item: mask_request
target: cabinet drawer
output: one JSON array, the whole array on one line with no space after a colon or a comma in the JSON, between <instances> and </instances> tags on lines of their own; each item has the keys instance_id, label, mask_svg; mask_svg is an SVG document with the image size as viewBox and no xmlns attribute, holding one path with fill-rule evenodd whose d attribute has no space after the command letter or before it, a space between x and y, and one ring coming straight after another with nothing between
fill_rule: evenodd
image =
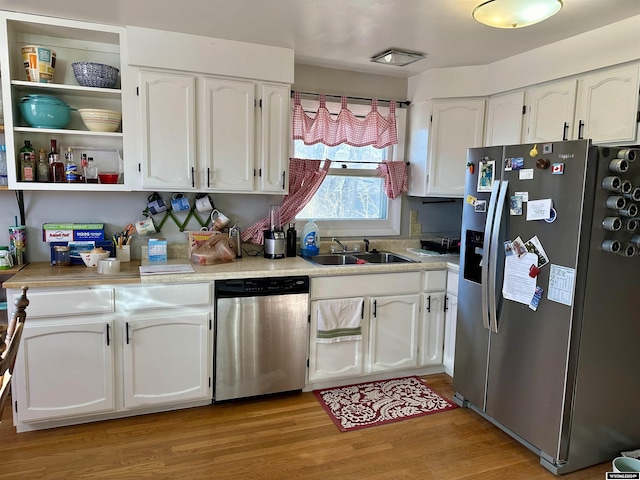
<instances>
[{"instance_id":1,"label":"cabinet drawer","mask_svg":"<svg viewBox=\"0 0 640 480\"><path fill-rule=\"evenodd\" d=\"M184 306L210 305L212 303L210 283L203 283L201 284L185 284L163 285L155 285L139 287L126 287L122 289L122 303L118 302L118 305L127 310L143 310Z\"/></svg>"},{"instance_id":2,"label":"cabinet drawer","mask_svg":"<svg viewBox=\"0 0 640 480\"><path fill-rule=\"evenodd\" d=\"M424 271L424 280L423 291L445 291L447 284L447 270L441 270L437 271Z\"/></svg>"},{"instance_id":3,"label":"cabinet drawer","mask_svg":"<svg viewBox=\"0 0 640 480\"><path fill-rule=\"evenodd\" d=\"M324 298L341 298L353 296L378 295L389 295L420 292L421 272L407 272L405 273L374 274L366 275L347 275L343 276L315 278L311 279L311 295L313 299Z\"/></svg>"},{"instance_id":4,"label":"cabinet drawer","mask_svg":"<svg viewBox=\"0 0 640 480\"><path fill-rule=\"evenodd\" d=\"M457 295L458 291L458 286L459 274L457 273L451 272L447 272L447 292L452 294Z\"/></svg>"},{"instance_id":5,"label":"cabinet drawer","mask_svg":"<svg viewBox=\"0 0 640 480\"><path fill-rule=\"evenodd\" d=\"M28 293L29 305L26 311L29 319L47 317L108 313L114 312L114 291L110 288L88 289L58 290L48 290L38 291L30 290ZM16 292L13 296L12 303L16 299L20 292Z\"/></svg>"}]
</instances>

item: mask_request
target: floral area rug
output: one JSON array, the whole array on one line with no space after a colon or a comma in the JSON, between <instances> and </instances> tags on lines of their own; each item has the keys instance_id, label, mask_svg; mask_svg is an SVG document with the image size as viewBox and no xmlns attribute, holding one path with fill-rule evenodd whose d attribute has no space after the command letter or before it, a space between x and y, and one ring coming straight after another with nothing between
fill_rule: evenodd
<instances>
[{"instance_id":1,"label":"floral area rug","mask_svg":"<svg viewBox=\"0 0 640 480\"><path fill-rule=\"evenodd\" d=\"M314 391L315 396L333 421L342 432L370 427L454 409L458 407L430 389L424 381L417 376L371 382Z\"/></svg>"}]
</instances>

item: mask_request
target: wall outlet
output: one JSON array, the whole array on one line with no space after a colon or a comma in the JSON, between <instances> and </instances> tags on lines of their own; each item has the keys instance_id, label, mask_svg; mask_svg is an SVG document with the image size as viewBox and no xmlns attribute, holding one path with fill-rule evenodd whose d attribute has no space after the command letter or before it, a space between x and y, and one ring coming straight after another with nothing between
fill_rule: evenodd
<instances>
[{"instance_id":1,"label":"wall outlet","mask_svg":"<svg viewBox=\"0 0 640 480\"><path fill-rule=\"evenodd\" d=\"M410 218L410 224L414 224L418 222L418 213L419 212L411 210L410 213L409 220Z\"/></svg>"},{"instance_id":2,"label":"wall outlet","mask_svg":"<svg viewBox=\"0 0 640 480\"><path fill-rule=\"evenodd\" d=\"M414 237L418 237L421 235L422 231L422 227L421 223L412 223L410 226L410 236Z\"/></svg>"}]
</instances>

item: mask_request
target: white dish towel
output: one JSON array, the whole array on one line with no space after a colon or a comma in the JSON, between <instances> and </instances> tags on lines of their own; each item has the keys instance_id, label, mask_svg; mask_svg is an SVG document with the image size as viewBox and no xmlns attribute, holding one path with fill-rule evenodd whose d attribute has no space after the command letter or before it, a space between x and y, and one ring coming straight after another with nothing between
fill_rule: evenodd
<instances>
[{"instance_id":1,"label":"white dish towel","mask_svg":"<svg viewBox=\"0 0 640 480\"><path fill-rule=\"evenodd\" d=\"M361 340L362 336L361 323L364 305L364 298L360 297L352 298L324 300L317 301L317 336L316 343L330 343Z\"/></svg>"}]
</instances>

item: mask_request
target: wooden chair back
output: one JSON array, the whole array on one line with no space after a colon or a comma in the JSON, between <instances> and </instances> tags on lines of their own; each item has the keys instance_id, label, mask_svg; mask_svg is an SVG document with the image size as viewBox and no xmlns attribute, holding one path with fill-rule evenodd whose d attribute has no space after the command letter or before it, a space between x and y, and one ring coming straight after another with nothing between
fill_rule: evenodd
<instances>
[{"instance_id":1,"label":"wooden chair back","mask_svg":"<svg viewBox=\"0 0 640 480\"><path fill-rule=\"evenodd\" d=\"M22 287L22 293L20 297L15 300L15 307L13 310L6 329L0 327L0 418L1 418L5 402L9 394L11 377L23 330L26 317L26 312L25 310L29 303L26 294L28 287Z\"/></svg>"}]
</instances>

